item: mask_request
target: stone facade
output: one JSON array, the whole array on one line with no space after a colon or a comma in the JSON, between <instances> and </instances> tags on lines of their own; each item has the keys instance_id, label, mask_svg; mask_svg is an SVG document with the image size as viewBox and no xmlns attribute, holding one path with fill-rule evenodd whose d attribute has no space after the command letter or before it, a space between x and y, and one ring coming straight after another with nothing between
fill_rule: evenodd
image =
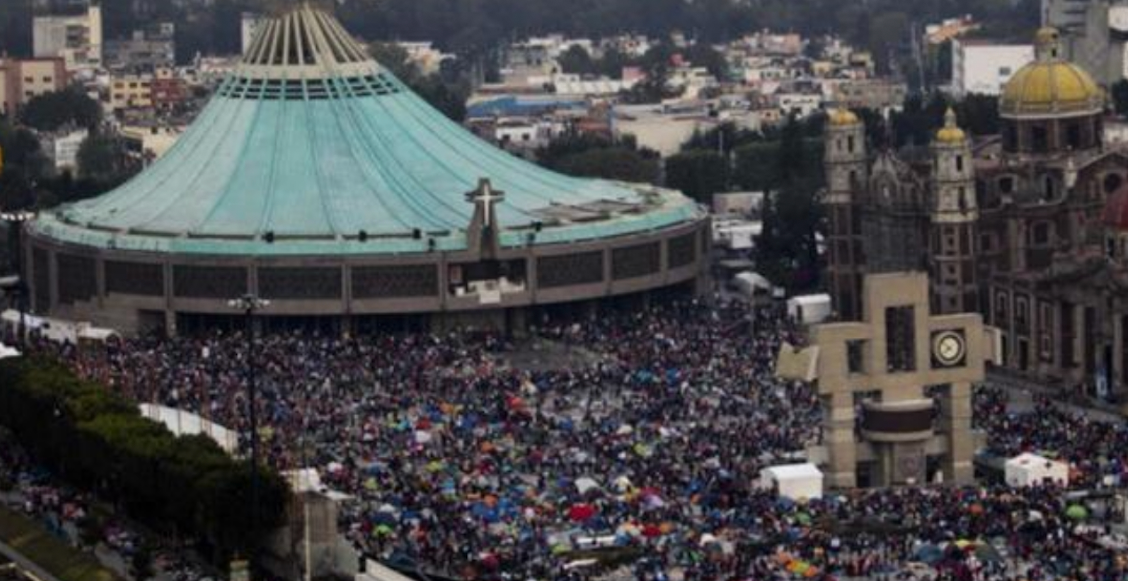
<instances>
[{"instance_id":1,"label":"stone facade","mask_svg":"<svg viewBox=\"0 0 1128 581\"><path fill-rule=\"evenodd\" d=\"M993 355L993 335L985 329L980 314L932 315L929 308L929 281L923 273L897 273L865 276L862 297L864 317L860 322L830 323L813 328L812 343L818 347L817 382L824 409L824 435L822 449L812 457L824 457L828 483L835 487L913 485L941 479L946 482L965 483L972 482L974 445L971 424L971 384L983 380L986 361Z\"/></svg>"},{"instance_id":2,"label":"stone facade","mask_svg":"<svg viewBox=\"0 0 1128 581\"><path fill-rule=\"evenodd\" d=\"M1118 297L1128 278L1118 256L1117 232L1127 224L1109 206L1128 183L1128 150L1102 146L1104 94L1082 70L1060 59L1057 32L1046 28L1038 33L1038 60L1017 73L1000 101L1001 135L970 140L950 115L927 151L915 150L850 156L829 145L844 135L863 135L864 129L855 118L841 117L828 128L826 211L830 214L828 242L830 284L840 319L859 319L861 274L913 270L929 273L931 309L937 313L978 312L1001 331L1001 365L1043 379L1102 386L1100 391L1117 392L1128 386L1128 349L1123 338L1128 324L1128 307ZM842 177L847 168L857 179L851 182Z\"/></svg>"}]
</instances>

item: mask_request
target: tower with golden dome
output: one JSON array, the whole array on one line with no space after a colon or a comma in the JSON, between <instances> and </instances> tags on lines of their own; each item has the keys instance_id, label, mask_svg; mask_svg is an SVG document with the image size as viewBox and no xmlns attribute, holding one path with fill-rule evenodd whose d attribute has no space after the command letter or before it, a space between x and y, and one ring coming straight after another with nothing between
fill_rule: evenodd
<instances>
[{"instance_id":1,"label":"tower with golden dome","mask_svg":"<svg viewBox=\"0 0 1128 581\"><path fill-rule=\"evenodd\" d=\"M1000 102L1003 145L1008 154L1051 155L1067 151L1089 150L1100 146L1101 124L1106 101L1104 92L1084 69L1063 59L1060 34L1053 28L1042 28L1036 35L1036 60L1019 69L1005 86Z\"/></svg>"},{"instance_id":2,"label":"tower with golden dome","mask_svg":"<svg viewBox=\"0 0 1128 581\"><path fill-rule=\"evenodd\" d=\"M828 284L842 319L857 319L856 287L842 283L845 272L858 281L866 274L904 269L928 272L933 313L982 312L987 322L1000 330L1001 363L1017 373L1091 387L1095 393L1128 395L1128 233L1128 147L1104 141L1104 120L1107 113L1107 93L1085 69L1063 58L1061 35L1047 27L1036 32L1036 60L1017 71L1007 83L999 100L1000 134L972 136L950 110L936 129L929 147L876 151L857 143L853 158L837 148L848 135L865 136L864 127L855 114L838 110L828 115L826 134Z\"/></svg>"}]
</instances>

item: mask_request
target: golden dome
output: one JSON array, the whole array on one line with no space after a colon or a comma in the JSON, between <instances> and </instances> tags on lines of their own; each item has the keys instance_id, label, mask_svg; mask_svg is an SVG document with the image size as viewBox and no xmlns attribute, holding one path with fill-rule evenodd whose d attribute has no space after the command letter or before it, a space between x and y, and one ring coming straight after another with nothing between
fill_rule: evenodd
<instances>
[{"instance_id":1,"label":"golden dome","mask_svg":"<svg viewBox=\"0 0 1128 581\"><path fill-rule=\"evenodd\" d=\"M953 109L949 107L945 115L945 125L936 133L936 141L948 144L958 144L963 143L966 139L966 133L958 126L956 114Z\"/></svg>"},{"instance_id":2,"label":"golden dome","mask_svg":"<svg viewBox=\"0 0 1128 581\"><path fill-rule=\"evenodd\" d=\"M856 124L860 122L858 116L853 112L845 108L839 108L830 112L828 116L830 125L835 126L844 126Z\"/></svg>"},{"instance_id":3,"label":"golden dome","mask_svg":"<svg viewBox=\"0 0 1128 581\"><path fill-rule=\"evenodd\" d=\"M1004 88L1000 104L1000 113L1004 116L1037 116L1079 113L1099 113L1104 109L1105 94L1088 73L1078 66L1063 60L1060 56L1060 36L1057 30L1052 28L1042 28L1036 35L1037 61L1028 64L1015 73Z\"/></svg>"}]
</instances>

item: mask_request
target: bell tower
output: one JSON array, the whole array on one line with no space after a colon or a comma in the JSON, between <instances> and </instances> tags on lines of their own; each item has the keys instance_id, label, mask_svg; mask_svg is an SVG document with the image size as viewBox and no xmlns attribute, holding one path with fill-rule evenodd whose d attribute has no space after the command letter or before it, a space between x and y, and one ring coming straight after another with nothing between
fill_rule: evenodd
<instances>
[{"instance_id":1,"label":"bell tower","mask_svg":"<svg viewBox=\"0 0 1128 581\"><path fill-rule=\"evenodd\" d=\"M973 163L970 142L963 130L958 127L956 115L952 109L947 110L944 127L938 131L932 145L933 163L932 175L934 198L931 213L930 258L931 290L934 311L941 314L950 314L979 311L975 256L976 228L978 214Z\"/></svg>"},{"instance_id":2,"label":"bell tower","mask_svg":"<svg viewBox=\"0 0 1128 581\"><path fill-rule=\"evenodd\" d=\"M827 186L824 202L828 219L828 286L833 298L835 311L842 320L857 320L862 316L861 299L862 278L865 261L862 236L860 199L867 180L867 157L864 125L854 113L844 108L829 113L825 137L825 170Z\"/></svg>"}]
</instances>

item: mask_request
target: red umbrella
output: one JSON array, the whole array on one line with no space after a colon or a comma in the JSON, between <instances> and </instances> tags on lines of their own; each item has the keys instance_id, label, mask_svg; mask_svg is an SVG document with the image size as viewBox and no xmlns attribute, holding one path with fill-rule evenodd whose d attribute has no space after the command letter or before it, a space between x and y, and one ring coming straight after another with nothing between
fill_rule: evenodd
<instances>
[{"instance_id":1,"label":"red umbrella","mask_svg":"<svg viewBox=\"0 0 1128 581\"><path fill-rule=\"evenodd\" d=\"M643 526L642 530L642 534L644 537L651 538L657 537L662 535L662 532L659 526L654 524L648 524Z\"/></svg>"},{"instance_id":2,"label":"red umbrella","mask_svg":"<svg viewBox=\"0 0 1128 581\"><path fill-rule=\"evenodd\" d=\"M582 522L591 519L596 515L596 511L595 507L589 504L576 504L571 507L569 511L569 518L575 522Z\"/></svg>"}]
</instances>

